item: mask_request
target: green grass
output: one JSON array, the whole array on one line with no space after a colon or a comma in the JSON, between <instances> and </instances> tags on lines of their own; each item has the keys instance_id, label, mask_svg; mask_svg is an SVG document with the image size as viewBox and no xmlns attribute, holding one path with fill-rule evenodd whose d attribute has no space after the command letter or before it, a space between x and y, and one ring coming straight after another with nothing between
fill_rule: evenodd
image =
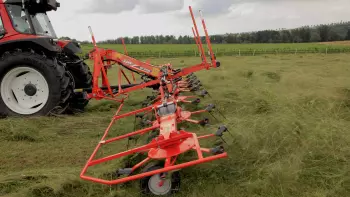
<instances>
[{"instance_id":1,"label":"green grass","mask_svg":"<svg viewBox=\"0 0 350 197\"><path fill-rule=\"evenodd\" d=\"M205 103L215 102L227 117L227 121L216 115L222 122L228 126L233 136L226 135L228 158L184 169L181 192L176 196L202 197L222 196L243 197L250 196L279 197L341 197L350 196L350 77L350 56L343 54L331 55L297 55L242 57L221 57L222 68L208 71L202 71L197 74L213 98L205 98ZM0 120L0 196L27 197L86 197L139 196L137 181L114 187L104 186L80 180L79 175L83 166L95 147L116 110L117 104L104 101L92 101L85 114L52 118L8 119ZM139 108L141 101L149 94L149 90L133 93L127 103L124 112ZM176 59L153 59L154 64L171 62L175 65L190 65L198 63L198 58L180 58ZM132 118L120 122L112 128L111 135L113 136L133 130ZM96 176L112 172L122 163L114 162L95 169ZM125 149L126 141L103 149L103 154L114 153ZM208 128L192 127L193 130L201 134L215 132L218 123L214 121ZM204 145L211 146L213 142L207 141ZM184 159L192 157L187 154Z\"/></svg>"},{"instance_id":2,"label":"green grass","mask_svg":"<svg viewBox=\"0 0 350 197\"><path fill-rule=\"evenodd\" d=\"M341 45L314 43L284 43L280 44L213 44L213 51L219 55L231 55L233 54L238 55L240 50L242 55L246 54L252 55L255 50L255 54L261 54L276 53L292 53L315 52L320 52L324 53L327 48L329 53L333 52L338 52L338 50L345 50L349 53L350 47L345 45ZM139 44L140 45L127 45L127 50L131 55L140 57L155 56L155 57L191 56L195 55L196 50L198 56L198 50L196 45L192 44L147 44L143 45ZM107 48L116 50L120 52L124 52L123 46L116 44L99 44L98 46L103 48ZM86 53L92 49L92 45L84 45L84 52ZM175 54L172 56L171 52Z\"/></svg>"}]
</instances>

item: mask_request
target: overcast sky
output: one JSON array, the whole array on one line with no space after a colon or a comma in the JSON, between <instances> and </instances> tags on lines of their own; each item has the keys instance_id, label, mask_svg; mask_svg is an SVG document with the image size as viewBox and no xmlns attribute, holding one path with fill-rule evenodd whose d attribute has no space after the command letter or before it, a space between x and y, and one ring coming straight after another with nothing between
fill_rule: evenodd
<instances>
[{"instance_id":1,"label":"overcast sky","mask_svg":"<svg viewBox=\"0 0 350 197\"><path fill-rule=\"evenodd\" d=\"M60 36L67 36L81 40L90 40L88 26L92 26L97 40L114 39L123 36L158 35L162 34L183 35L192 35L191 27L192 23L189 13L188 6L192 5L196 15L198 16L198 9L201 9L207 22L208 29L210 34L218 34L242 32L267 29L289 28L301 26L350 20L350 0L57 0L61 3L61 7L55 12L48 13L59 37Z\"/></svg>"}]
</instances>

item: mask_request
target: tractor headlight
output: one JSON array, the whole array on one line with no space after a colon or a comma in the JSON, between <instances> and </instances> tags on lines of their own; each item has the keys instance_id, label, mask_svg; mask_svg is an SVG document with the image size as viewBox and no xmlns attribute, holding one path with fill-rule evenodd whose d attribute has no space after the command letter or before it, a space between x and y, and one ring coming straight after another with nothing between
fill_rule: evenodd
<instances>
[{"instance_id":1,"label":"tractor headlight","mask_svg":"<svg viewBox=\"0 0 350 197\"><path fill-rule=\"evenodd\" d=\"M59 45L58 44L58 39L52 39L50 38L49 40L50 44L54 45L55 46Z\"/></svg>"}]
</instances>

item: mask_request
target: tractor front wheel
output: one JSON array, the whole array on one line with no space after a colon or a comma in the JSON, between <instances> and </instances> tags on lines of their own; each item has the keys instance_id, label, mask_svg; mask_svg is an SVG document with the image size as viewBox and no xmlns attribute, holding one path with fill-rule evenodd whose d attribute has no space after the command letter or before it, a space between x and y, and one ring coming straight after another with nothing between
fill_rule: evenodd
<instances>
[{"instance_id":1,"label":"tractor front wheel","mask_svg":"<svg viewBox=\"0 0 350 197\"><path fill-rule=\"evenodd\" d=\"M44 116L50 114L54 109L56 113L62 113L64 109L68 105L67 101L73 90L72 80L62 64L59 63L55 58L51 58L38 54L33 51L29 52L23 52L20 50L13 52L6 52L2 57L0 61L0 91L1 95L0 102L0 116Z\"/></svg>"}]
</instances>

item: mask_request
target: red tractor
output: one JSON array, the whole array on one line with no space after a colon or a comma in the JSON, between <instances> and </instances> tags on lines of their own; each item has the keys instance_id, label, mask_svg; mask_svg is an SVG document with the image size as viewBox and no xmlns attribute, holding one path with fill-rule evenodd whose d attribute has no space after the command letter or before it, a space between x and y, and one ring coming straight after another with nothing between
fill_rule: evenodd
<instances>
[{"instance_id":1,"label":"red tractor","mask_svg":"<svg viewBox=\"0 0 350 197\"><path fill-rule=\"evenodd\" d=\"M39 116L51 114L61 114L73 110L83 110L89 101L80 93L74 93L74 89L85 88L92 88L92 76L88 66L84 62L77 54L81 52L79 44L71 41L62 41L58 40L49 18L47 12L52 11L56 11L60 4L55 0L0 0L0 99L0 115L5 117L10 116Z\"/></svg>"}]
</instances>

